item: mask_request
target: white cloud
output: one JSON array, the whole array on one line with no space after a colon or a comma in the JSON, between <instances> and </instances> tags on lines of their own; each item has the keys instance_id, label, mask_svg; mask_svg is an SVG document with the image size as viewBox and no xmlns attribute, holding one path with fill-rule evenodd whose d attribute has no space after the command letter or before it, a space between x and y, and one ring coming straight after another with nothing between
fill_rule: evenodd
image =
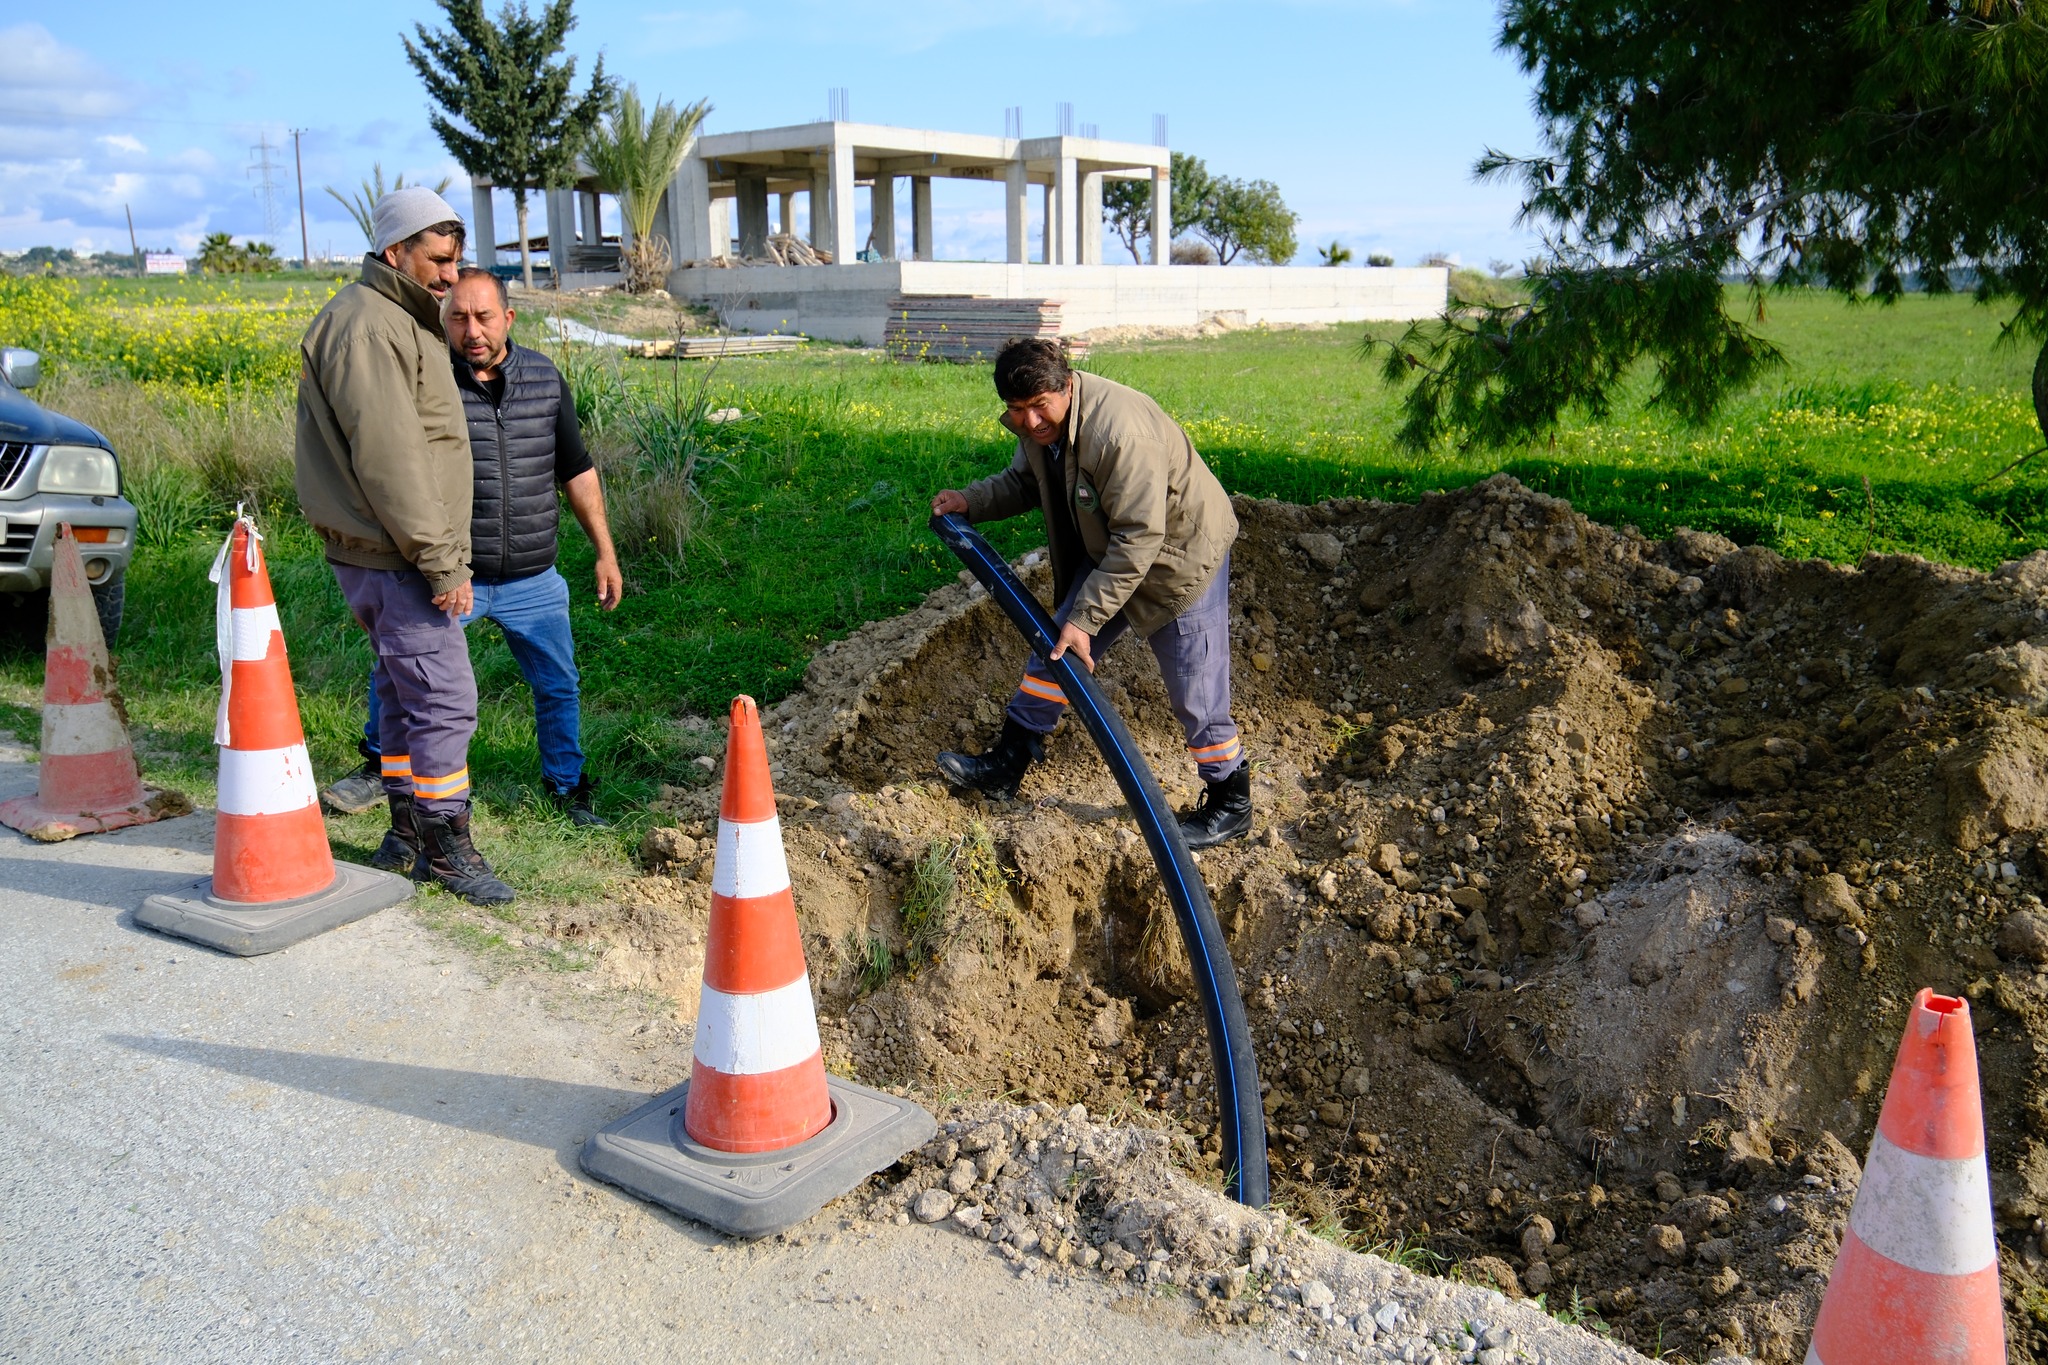
<instances>
[{"instance_id":1,"label":"white cloud","mask_svg":"<svg viewBox=\"0 0 2048 1365\"><path fill-rule=\"evenodd\" d=\"M9 53L6 83L0 89L0 245L12 248L61 243L83 250L128 249L128 216L132 211L138 236L148 243L185 240L218 215L220 160L212 149L194 144L173 115L182 111L182 98L103 66L85 52L62 43L41 25L30 23L0 28L0 50Z\"/></svg>"}]
</instances>

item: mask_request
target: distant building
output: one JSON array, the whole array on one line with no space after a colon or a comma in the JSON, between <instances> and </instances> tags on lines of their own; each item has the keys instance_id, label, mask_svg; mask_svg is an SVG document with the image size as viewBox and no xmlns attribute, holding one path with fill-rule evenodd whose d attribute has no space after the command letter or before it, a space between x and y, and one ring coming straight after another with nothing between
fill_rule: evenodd
<instances>
[{"instance_id":1,"label":"distant building","mask_svg":"<svg viewBox=\"0 0 2048 1365\"><path fill-rule=\"evenodd\" d=\"M911 300L1001 300L1034 305L1066 335L1119 326L1188 326L1212 319L1238 324L1408 320L1435 315L1446 305L1448 272L1444 266L1347 272L1263 266L1176 265L1158 246L1172 241L1169 148L1066 135L1023 139L823 120L798 126L704 135L696 139L656 211L656 230L670 245L672 295L715 308L727 325L746 331L781 330L877 346ZM555 284L568 289L619 284L621 251L631 239L600 232L602 188L587 167L580 167L573 185L540 190ZM989 184L1006 224L1002 261L935 260L932 195L934 178ZM1151 264L1110 265L1104 259L1103 185L1110 178L1149 181ZM496 264L491 185L473 180L477 259L488 269ZM870 228L864 243L856 233L856 195L868 195ZM797 240L795 206L807 203L808 241ZM901 223L901 181L909 181L909 223ZM1033 190L1039 199L1038 234L1029 233Z\"/></svg>"}]
</instances>

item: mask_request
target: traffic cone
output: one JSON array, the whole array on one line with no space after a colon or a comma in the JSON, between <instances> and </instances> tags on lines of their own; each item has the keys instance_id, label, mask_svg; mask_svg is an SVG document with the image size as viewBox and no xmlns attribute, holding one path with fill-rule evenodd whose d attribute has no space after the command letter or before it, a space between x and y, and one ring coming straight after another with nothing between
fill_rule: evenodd
<instances>
[{"instance_id":1,"label":"traffic cone","mask_svg":"<svg viewBox=\"0 0 2048 1365\"><path fill-rule=\"evenodd\" d=\"M766 1236L798 1223L935 1134L933 1117L912 1102L826 1075L759 716L754 699L741 695L731 705L706 961L690 1082L649 1102L591 1138L581 1154L584 1170L642 1197L737 1236Z\"/></svg>"},{"instance_id":2,"label":"traffic cone","mask_svg":"<svg viewBox=\"0 0 2048 1365\"><path fill-rule=\"evenodd\" d=\"M220 762L213 874L194 883L188 893L151 896L137 915L140 924L240 955L267 953L404 900L413 892L409 880L373 869L335 862L330 850L304 738L282 632L260 542L252 520L240 516L213 569L224 690L215 723Z\"/></svg>"},{"instance_id":3,"label":"traffic cone","mask_svg":"<svg viewBox=\"0 0 2048 1365\"><path fill-rule=\"evenodd\" d=\"M1968 1002L1922 989L1914 1000L1865 1167L1806 1358L1807 1365L1995 1365L2006 1360L1999 1279L1974 1038Z\"/></svg>"},{"instance_id":4,"label":"traffic cone","mask_svg":"<svg viewBox=\"0 0 2048 1365\"><path fill-rule=\"evenodd\" d=\"M761 1152L789 1147L820 1132L830 1122L831 1110L808 974L797 923L763 736L753 701L742 696L732 706L702 987L685 1128L702 1145L724 1152Z\"/></svg>"},{"instance_id":5,"label":"traffic cone","mask_svg":"<svg viewBox=\"0 0 2048 1365\"><path fill-rule=\"evenodd\" d=\"M112 673L101 627L76 540L68 524L61 524L53 548L38 792L0 804L0 822L44 843L153 822L166 812L183 814L178 802L152 798L143 786L126 728L110 697Z\"/></svg>"}]
</instances>

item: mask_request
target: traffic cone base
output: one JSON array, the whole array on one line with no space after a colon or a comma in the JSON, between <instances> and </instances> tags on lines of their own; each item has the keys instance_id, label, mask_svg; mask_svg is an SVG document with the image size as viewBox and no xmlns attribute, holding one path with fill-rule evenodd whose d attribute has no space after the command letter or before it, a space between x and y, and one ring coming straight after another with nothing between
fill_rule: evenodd
<instances>
[{"instance_id":1,"label":"traffic cone base","mask_svg":"<svg viewBox=\"0 0 2048 1365\"><path fill-rule=\"evenodd\" d=\"M934 1118L916 1103L832 1076L827 1079L832 1118L819 1134L795 1146L753 1154L718 1151L692 1140L683 1123L694 1081L658 1096L590 1138L580 1154L584 1171L643 1199L734 1236L758 1238L791 1228L937 1134Z\"/></svg>"},{"instance_id":2,"label":"traffic cone base","mask_svg":"<svg viewBox=\"0 0 2048 1365\"><path fill-rule=\"evenodd\" d=\"M732 704L705 967L690 1082L648 1103L589 1140L581 1157L585 1171L736 1236L765 1236L802 1220L937 1131L931 1115L912 1103L826 1076L758 711L751 698L741 697Z\"/></svg>"},{"instance_id":3,"label":"traffic cone base","mask_svg":"<svg viewBox=\"0 0 2048 1365\"><path fill-rule=\"evenodd\" d=\"M40 757L37 793L0 803L0 822L44 843L149 823L190 808L180 799L145 790L126 730L110 699L111 667L83 563L68 526L62 526L53 548Z\"/></svg>"},{"instance_id":4,"label":"traffic cone base","mask_svg":"<svg viewBox=\"0 0 2048 1365\"><path fill-rule=\"evenodd\" d=\"M200 878L177 892L151 895L135 914L139 925L237 956L257 956L282 949L406 900L415 890L408 879L356 864L335 862L331 884L314 894L271 904L256 905L222 899L213 893L214 877Z\"/></svg>"},{"instance_id":5,"label":"traffic cone base","mask_svg":"<svg viewBox=\"0 0 2048 1365\"><path fill-rule=\"evenodd\" d=\"M1975 1049L1967 1000L1937 996L1923 988L1911 1009L1864 1170L1805 1360L1811 1365L1990 1365L2005 1361L2003 1316Z\"/></svg>"},{"instance_id":6,"label":"traffic cone base","mask_svg":"<svg viewBox=\"0 0 2048 1365\"><path fill-rule=\"evenodd\" d=\"M229 625L223 647L224 695L216 739L221 744L213 873L179 892L151 896L137 913L138 924L237 955L269 953L405 900L414 890L409 878L333 861L304 739L285 644L259 541L250 522L240 519L216 567Z\"/></svg>"}]
</instances>

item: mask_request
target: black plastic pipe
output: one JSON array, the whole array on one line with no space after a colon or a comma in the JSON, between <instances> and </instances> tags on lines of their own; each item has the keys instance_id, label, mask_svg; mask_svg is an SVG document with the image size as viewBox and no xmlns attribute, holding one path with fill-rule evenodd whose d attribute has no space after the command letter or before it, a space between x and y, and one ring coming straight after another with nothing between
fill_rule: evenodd
<instances>
[{"instance_id":1,"label":"black plastic pipe","mask_svg":"<svg viewBox=\"0 0 2048 1365\"><path fill-rule=\"evenodd\" d=\"M1051 618L982 536L956 515L936 515L929 525L975 576L1053 674L1098 747L1131 808L1155 862L1181 932L1204 1013L1215 1076L1227 1194L1247 1206L1265 1207L1270 1195L1264 1118L1255 1059L1235 971L1204 882L1161 788L1121 717L1107 703L1088 669L1070 655L1052 660L1058 633Z\"/></svg>"}]
</instances>

